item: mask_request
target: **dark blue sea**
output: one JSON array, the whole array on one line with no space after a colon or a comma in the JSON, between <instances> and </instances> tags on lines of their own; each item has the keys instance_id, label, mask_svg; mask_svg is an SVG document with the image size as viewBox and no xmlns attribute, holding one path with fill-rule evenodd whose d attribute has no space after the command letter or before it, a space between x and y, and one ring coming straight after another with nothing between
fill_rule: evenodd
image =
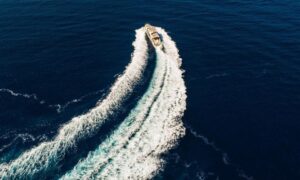
<instances>
[{"instance_id":1,"label":"dark blue sea","mask_svg":"<svg viewBox=\"0 0 300 180\"><path fill-rule=\"evenodd\" d=\"M134 50L132 43L135 39L136 30L148 23L164 29L176 44L181 58L187 97L185 114L180 120L185 128L185 135L177 140L177 144L161 155L164 165L155 172L154 179L202 180L206 179L223 180L247 179L270 180L292 180L300 179L300 2L295 0L272 0L219 1L197 0L150 1L66 0L0 0L0 164L5 165L19 158L23 153L50 141L56 137L60 129L72 120L90 111L96 104L107 96L111 87L130 61ZM149 51L149 61L141 81L131 94L129 99L108 118L108 123L64 152L58 163L40 172L32 179L57 179L74 168L78 162L82 161L108 137L111 131L119 126L135 106L146 91L154 72L155 54L152 47ZM36 168L27 164L30 170ZM16 179L25 178L17 175Z\"/></svg>"}]
</instances>

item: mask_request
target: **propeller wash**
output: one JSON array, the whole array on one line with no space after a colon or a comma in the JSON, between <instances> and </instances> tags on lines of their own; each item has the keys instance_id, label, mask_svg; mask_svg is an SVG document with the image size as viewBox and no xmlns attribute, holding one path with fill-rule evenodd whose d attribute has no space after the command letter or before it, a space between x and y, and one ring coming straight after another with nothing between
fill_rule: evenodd
<instances>
[{"instance_id":1,"label":"propeller wash","mask_svg":"<svg viewBox=\"0 0 300 180\"><path fill-rule=\"evenodd\" d=\"M162 28L156 27L157 32L162 36L163 52L162 48L155 47L156 57L156 65L148 88L144 94L139 100L136 105L118 127L112 131L109 135L96 149L92 150L85 158L81 160L69 171L60 178L62 179L148 179L153 177L162 170L165 163L161 156L176 145L178 141L185 133L185 129L181 120L186 107L186 89L183 78L183 72L180 68L181 62L175 43ZM107 96L86 114L76 117L71 120L60 129L57 136L52 140L41 144L23 153L16 159L6 164L0 164L0 179L4 178L30 178L41 177L52 170L59 167L60 161L69 150L76 146L77 142L87 139L97 132L103 123L125 102L126 98L131 94L142 77L147 64L148 54L148 48L144 28L136 29L136 39L133 44L135 49L131 61L123 73L112 86Z\"/></svg>"}]
</instances>

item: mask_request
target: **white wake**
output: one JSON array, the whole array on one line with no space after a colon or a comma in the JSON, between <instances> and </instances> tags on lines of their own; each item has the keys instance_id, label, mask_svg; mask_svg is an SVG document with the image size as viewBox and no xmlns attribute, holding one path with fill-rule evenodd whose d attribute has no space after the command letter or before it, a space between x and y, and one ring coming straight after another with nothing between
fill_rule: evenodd
<instances>
[{"instance_id":1,"label":"white wake","mask_svg":"<svg viewBox=\"0 0 300 180\"><path fill-rule=\"evenodd\" d=\"M10 89L4 88L0 88L0 92L5 93L7 93L11 95L11 96L20 97L33 100L38 102L38 103L42 105L46 105L50 108L55 108L57 113L61 113L63 111L68 107L73 104L78 103L82 101L86 98L92 95L95 95L100 93L104 91L105 90L99 90L92 92L91 92L80 97L66 102L65 104L51 104L47 103L44 99L39 98L36 94L31 94L15 92L15 91Z\"/></svg>"},{"instance_id":2,"label":"white wake","mask_svg":"<svg viewBox=\"0 0 300 180\"><path fill-rule=\"evenodd\" d=\"M5 88L0 88L0 92L8 93L12 96L19 97L21 97L29 99L31 98L35 100L38 100L37 96L35 95L37 94L30 94L22 93L14 92L13 90Z\"/></svg>"},{"instance_id":3,"label":"white wake","mask_svg":"<svg viewBox=\"0 0 300 180\"><path fill-rule=\"evenodd\" d=\"M134 88L141 79L145 68L147 64L148 55L147 52L147 44L144 31L142 28L136 31L136 39L133 44L135 49L133 53L131 61L123 73L115 82L112 86L107 96L92 109L87 113L83 115L75 117L69 122L60 128L57 136L51 141L45 142L25 152L16 159L6 164L0 164L0 179L16 179L14 178L30 179L35 177L42 176L52 169L59 168L58 165L59 161L63 158L66 152L76 145L77 141L82 140L88 137L96 132L110 115L114 113L133 91Z\"/></svg>"},{"instance_id":4,"label":"white wake","mask_svg":"<svg viewBox=\"0 0 300 180\"><path fill-rule=\"evenodd\" d=\"M185 131L181 119L186 106L186 90L182 76L182 72L180 68L181 61L175 44L163 29L157 28L158 32L162 35L165 52L159 49L156 49L157 60L155 70L148 89L136 106L118 128L94 151L89 154L86 159L81 161L69 172L64 175L61 179L148 179L154 176L162 169L164 162L161 155L176 145L178 139L184 135Z\"/></svg>"}]
</instances>

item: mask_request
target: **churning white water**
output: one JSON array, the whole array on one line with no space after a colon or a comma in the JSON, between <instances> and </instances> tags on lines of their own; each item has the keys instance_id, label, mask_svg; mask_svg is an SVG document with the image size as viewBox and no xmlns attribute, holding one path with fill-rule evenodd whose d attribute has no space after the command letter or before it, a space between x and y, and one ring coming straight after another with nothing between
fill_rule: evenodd
<instances>
[{"instance_id":1,"label":"churning white water","mask_svg":"<svg viewBox=\"0 0 300 180\"><path fill-rule=\"evenodd\" d=\"M0 179L23 178L33 178L40 174L46 173L50 170L57 168L57 164L64 156L67 151L76 145L77 142L86 138L97 132L97 131L109 116L114 113L133 91L134 88L141 79L147 63L148 55L148 49L143 28L136 30L136 40L133 42L134 50L131 61L126 68L122 75L120 75L111 88L107 96L86 114L75 117L72 119L60 129L57 136L52 141L44 142L20 155L18 158L6 164L0 164Z\"/></svg>"},{"instance_id":2,"label":"churning white water","mask_svg":"<svg viewBox=\"0 0 300 180\"><path fill-rule=\"evenodd\" d=\"M85 159L81 161L69 172L64 175L61 179L88 179L92 178L97 179L149 179L159 172L165 162L161 158L161 154L165 152L176 145L178 139L184 135L185 131L181 119L186 106L186 90L180 67L181 61L175 44L163 29L157 28L163 39L165 52L156 48L157 61L156 59L156 67L151 81L149 87L136 106L118 128L103 142L99 145L97 149L89 154Z\"/></svg>"}]
</instances>

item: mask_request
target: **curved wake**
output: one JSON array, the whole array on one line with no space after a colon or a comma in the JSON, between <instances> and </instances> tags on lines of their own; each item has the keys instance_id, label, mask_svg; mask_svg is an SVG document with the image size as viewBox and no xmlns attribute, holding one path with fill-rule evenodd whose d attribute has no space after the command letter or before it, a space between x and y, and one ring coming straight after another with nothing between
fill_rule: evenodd
<instances>
[{"instance_id":1,"label":"curved wake","mask_svg":"<svg viewBox=\"0 0 300 180\"><path fill-rule=\"evenodd\" d=\"M80 162L69 172L64 175L62 179L131 179L148 179L156 175L165 162L159 157L175 145L178 139L184 135L185 130L181 121L181 118L186 107L186 90L182 76L182 72L180 68L181 61L175 44L163 29L157 28L158 32L163 36L163 40L166 53L156 48L157 62L155 70L148 89L136 106L122 123L105 141L101 143L97 149L89 154L86 159Z\"/></svg>"},{"instance_id":2,"label":"curved wake","mask_svg":"<svg viewBox=\"0 0 300 180\"><path fill-rule=\"evenodd\" d=\"M133 45L135 49L130 63L126 68L124 72L116 81L112 86L106 98L97 104L97 106L92 109L87 113L83 115L75 117L68 123L63 126L59 131L57 136L51 141L42 143L36 147L22 154L21 156L7 164L0 164L0 179L13 179L15 178L30 179L38 177L42 177L50 171L58 168L59 161L63 158L66 152L76 145L77 142L86 138L94 134L105 121L111 115L115 112L133 91L134 88L141 79L147 63L147 44L144 31L142 28L136 31L136 39Z\"/></svg>"},{"instance_id":3,"label":"curved wake","mask_svg":"<svg viewBox=\"0 0 300 180\"><path fill-rule=\"evenodd\" d=\"M46 105L50 108L54 108L55 109L57 113L61 113L63 111L68 107L73 104L81 102L84 99L92 95L95 95L100 93L104 91L105 90L100 90L92 92L91 92L80 97L69 101L64 104L50 104L45 101L45 100L39 98L36 94L32 94L22 93L16 92L10 89L4 88L0 88L0 92L5 93L7 93L11 95L11 96L20 97L33 100L38 102L38 103L42 105Z\"/></svg>"},{"instance_id":4,"label":"curved wake","mask_svg":"<svg viewBox=\"0 0 300 180\"><path fill-rule=\"evenodd\" d=\"M154 176L161 170L165 163L161 156L176 145L178 140L185 134L185 129L181 120L186 106L186 89L182 75L184 71L180 70L181 62L175 43L162 28L157 28L157 31L162 35L165 51L156 48L156 66L148 88L140 100L127 117L94 151L90 152L88 156L77 164L74 168L65 174L61 179L148 179ZM69 150L76 146L77 142L85 139L93 135L110 116L116 112L121 105L133 91L138 82L142 79L143 73L147 64L148 54L147 44L143 28L136 31L136 39L133 45L135 49L130 63L124 72L116 81L111 88L106 98L101 101L92 109L87 113L83 115L75 117L61 128L57 136L51 141L45 142L26 152L16 159L6 164L0 164L0 179L13 179L18 178L25 179L29 179L41 177L54 170L59 169L59 164ZM26 98L34 98L34 96L26 95Z\"/></svg>"},{"instance_id":5,"label":"curved wake","mask_svg":"<svg viewBox=\"0 0 300 180\"><path fill-rule=\"evenodd\" d=\"M0 92L8 93L12 96L18 97L22 97L28 99L33 98L34 100L38 100L38 96L37 98L36 94L31 94L21 93L15 92L12 90L5 88L0 88Z\"/></svg>"}]
</instances>

